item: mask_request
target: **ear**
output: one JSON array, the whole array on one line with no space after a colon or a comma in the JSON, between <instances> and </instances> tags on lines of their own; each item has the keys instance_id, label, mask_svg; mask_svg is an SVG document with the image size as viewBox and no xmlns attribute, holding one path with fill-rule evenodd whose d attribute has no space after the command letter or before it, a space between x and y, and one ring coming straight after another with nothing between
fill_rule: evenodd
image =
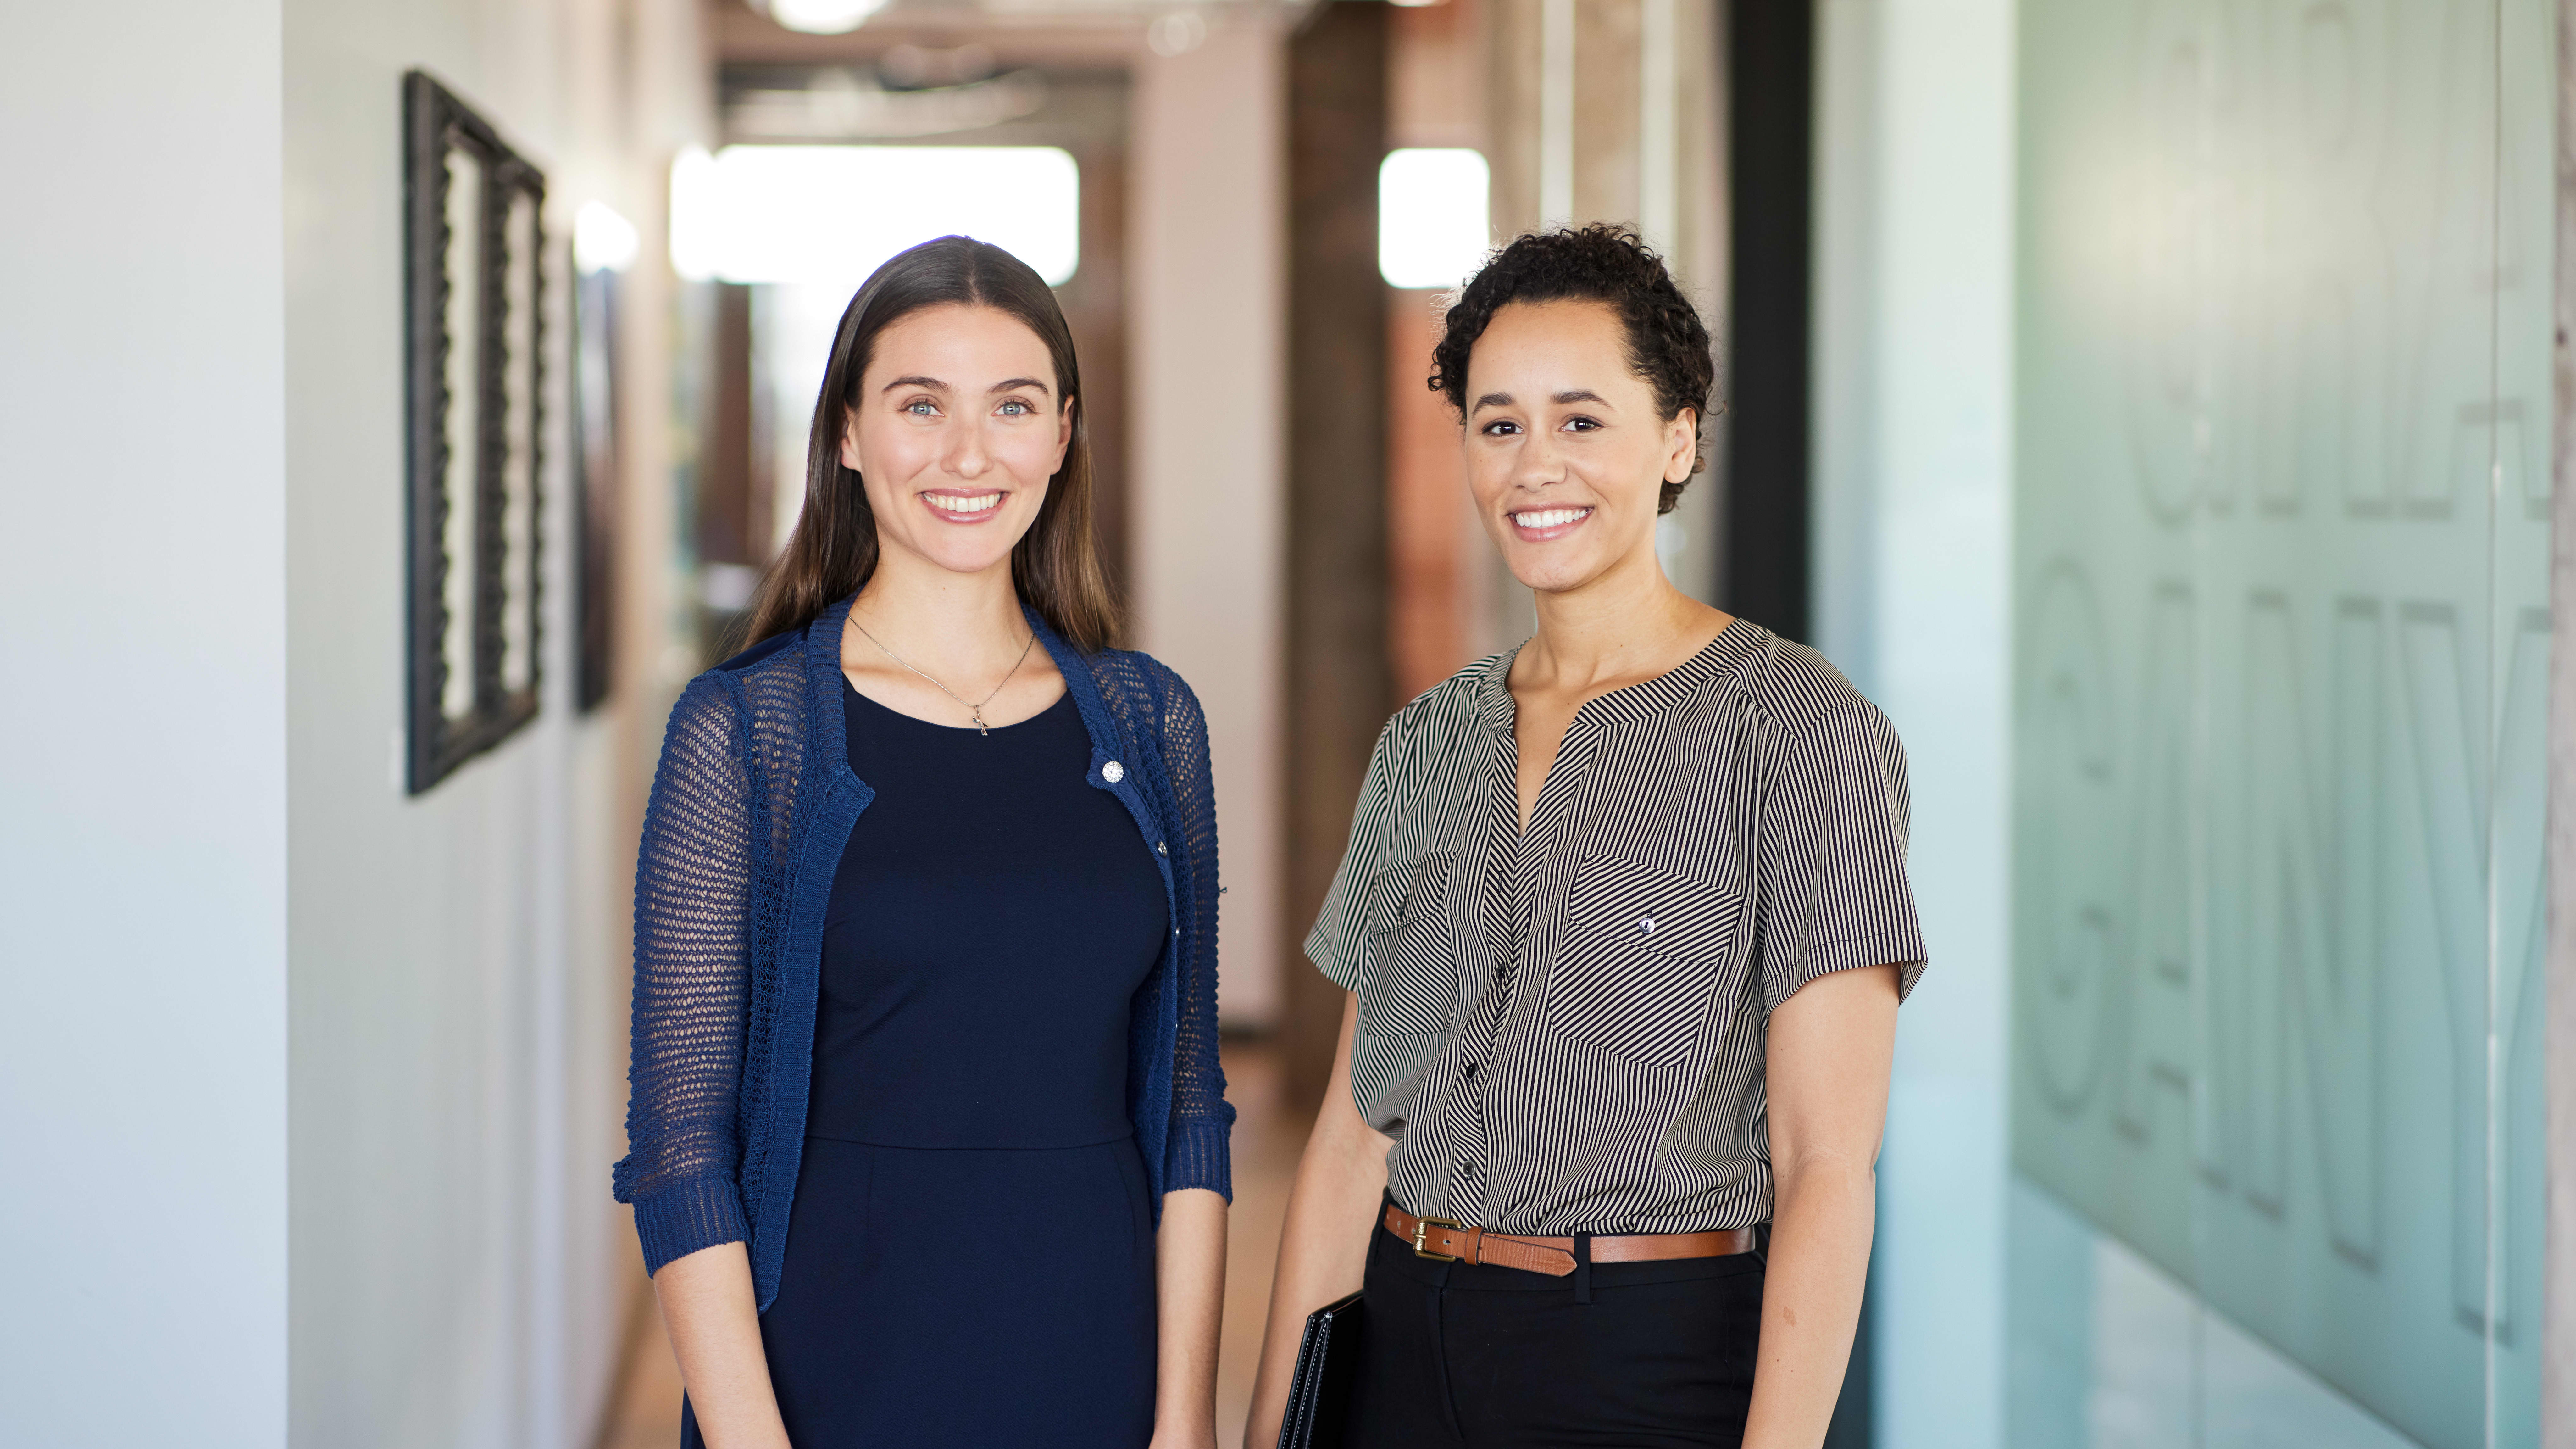
<instances>
[{"instance_id":1,"label":"ear","mask_svg":"<svg viewBox=\"0 0 2576 1449\"><path fill-rule=\"evenodd\" d=\"M1668 483L1686 482L1692 475L1697 453L1698 409L1684 407L1667 425L1668 455L1662 479Z\"/></svg>"},{"instance_id":2,"label":"ear","mask_svg":"<svg viewBox=\"0 0 2576 1449\"><path fill-rule=\"evenodd\" d=\"M1063 468L1073 436L1075 424L1075 413L1080 403L1079 397L1068 397L1060 413L1059 434L1056 453L1049 473L1051 477Z\"/></svg>"},{"instance_id":3,"label":"ear","mask_svg":"<svg viewBox=\"0 0 2576 1449\"><path fill-rule=\"evenodd\" d=\"M853 410L847 414L840 446L840 459L843 465L853 472L862 472L858 438L859 418L857 412Z\"/></svg>"}]
</instances>

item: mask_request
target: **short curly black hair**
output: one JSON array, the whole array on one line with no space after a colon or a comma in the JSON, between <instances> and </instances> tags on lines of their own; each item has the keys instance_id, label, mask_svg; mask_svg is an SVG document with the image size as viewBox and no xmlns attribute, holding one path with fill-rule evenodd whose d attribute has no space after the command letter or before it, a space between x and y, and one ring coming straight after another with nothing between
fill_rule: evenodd
<instances>
[{"instance_id":1,"label":"short curly black hair","mask_svg":"<svg viewBox=\"0 0 2576 1449\"><path fill-rule=\"evenodd\" d=\"M1668 421L1689 407L1695 416L1694 477L1706 461L1700 450L1715 379L1710 335L1700 315L1675 283L1662 259L1631 228L1610 222L1524 234L1497 252L1465 286L1446 315L1445 334L1434 349L1429 388L1444 394L1454 411L1465 416L1468 356L1496 313L1508 303L1593 300L1613 308L1624 326L1629 360L1634 372L1653 387L1661 416ZM1687 481L1662 483L1658 512L1670 512L1687 485Z\"/></svg>"}]
</instances>

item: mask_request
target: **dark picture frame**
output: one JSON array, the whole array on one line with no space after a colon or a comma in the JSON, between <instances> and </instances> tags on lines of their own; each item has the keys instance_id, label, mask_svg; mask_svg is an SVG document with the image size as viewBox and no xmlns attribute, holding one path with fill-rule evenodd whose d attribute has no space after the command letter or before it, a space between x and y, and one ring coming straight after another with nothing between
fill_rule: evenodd
<instances>
[{"instance_id":1,"label":"dark picture frame","mask_svg":"<svg viewBox=\"0 0 2576 1449\"><path fill-rule=\"evenodd\" d=\"M407 790L419 794L536 717L541 689L546 367L544 177L477 114L424 72L412 71L404 79L407 418L406 597Z\"/></svg>"}]
</instances>

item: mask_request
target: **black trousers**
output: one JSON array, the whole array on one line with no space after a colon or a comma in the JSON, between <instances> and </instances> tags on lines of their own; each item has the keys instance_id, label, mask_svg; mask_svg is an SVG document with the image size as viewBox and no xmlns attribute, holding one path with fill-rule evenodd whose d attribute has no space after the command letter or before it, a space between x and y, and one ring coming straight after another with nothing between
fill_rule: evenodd
<instances>
[{"instance_id":1,"label":"black trousers","mask_svg":"<svg viewBox=\"0 0 2576 1449\"><path fill-rule=\"evenodd\" d=\"M1593 1265L1566 1279L1498 1266L1443 1263L1420 1257L1381 1226L1373 1226L1365 1279L1365 1330L1345 1441L1356 1449L1462 1449L1705 1446L1739 1447L1755 1378L1764 1264L1755 1253L1708 1259Z\"/></svg>"}]
</instances>

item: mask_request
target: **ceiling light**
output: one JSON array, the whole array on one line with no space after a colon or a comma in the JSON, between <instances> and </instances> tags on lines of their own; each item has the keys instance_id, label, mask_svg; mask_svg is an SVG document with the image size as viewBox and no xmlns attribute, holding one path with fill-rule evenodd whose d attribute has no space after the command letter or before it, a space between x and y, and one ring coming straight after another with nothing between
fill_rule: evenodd
<instances>
[{"instance_id":1,"label":"ceiling light","mask_svg":"<svg viewBox=\"0 0 2576 1449\"><path fill-rule=\"evenodd\" d=\"M840 34L854 30L885 4L887 0L769 0L769 13L778 24L790 30L818 34Z\"/></svg>"},{"instance_id":2,"label":"ceiling light","mask_svg":"<svg viewBox=\"0 0 2576 1449\"><path fill-rule=\"evenodd\" d=\"M1201 16L1194 11L1183 10L1157 17L1148 27L1147 36L1149 46L1157 55L1169 58L1194 50L1207 39L1207 26Z\"/></svg>"}]
</instances>

